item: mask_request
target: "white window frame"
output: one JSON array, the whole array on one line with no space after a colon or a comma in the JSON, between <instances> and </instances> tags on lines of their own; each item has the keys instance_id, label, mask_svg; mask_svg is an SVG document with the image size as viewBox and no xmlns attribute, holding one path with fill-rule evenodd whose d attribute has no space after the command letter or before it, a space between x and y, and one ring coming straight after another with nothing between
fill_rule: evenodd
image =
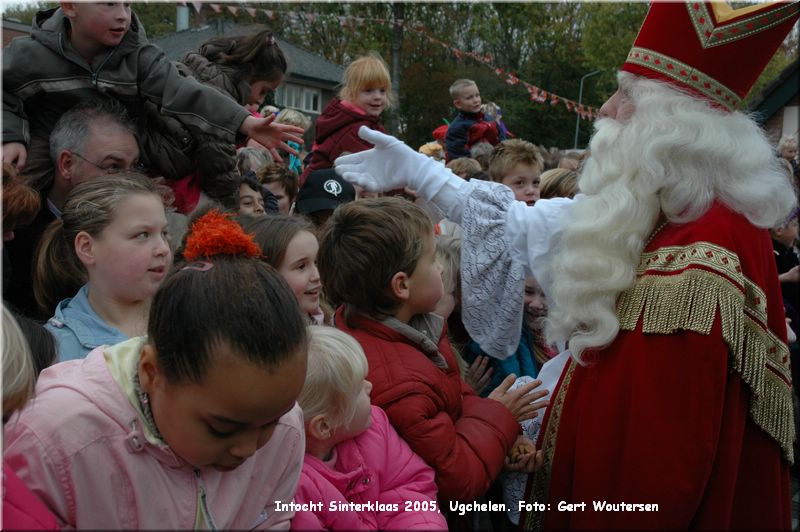
<instances>
[{"instance_id":1,"label":"white window frame","mask_svg":"<svg viewBox=\"0 0 800 532\"><path fill-rule=\"evenodd\" d=\"M322 93L320 89L306 87L290 83L286 83L280 87L276 93L276 104L283 107L287 107L299 110L307 113L320 114L321 112Z\"/></svg>"}]
</instances>

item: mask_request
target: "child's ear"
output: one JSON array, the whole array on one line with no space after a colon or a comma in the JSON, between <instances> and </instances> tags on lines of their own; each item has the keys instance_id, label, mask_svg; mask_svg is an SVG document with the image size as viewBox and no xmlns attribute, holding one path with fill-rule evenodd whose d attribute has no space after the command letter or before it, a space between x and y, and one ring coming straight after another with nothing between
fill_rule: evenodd
<instances>
[{"instance_id":1,"label":"child's ear","mask_svg":"<svg viewBox=\"0 0 800 532\"><path fill-rule=\"evenodd\" d=\"M406 301L409 297L410 287L409 276L404 272L397 272L392 278L390 282L390 288L393 296L402 301Z\"/></svg>"},{"instance_id":2,"label":"child's ear","mask_svg":"<svg viewBox=\"0 0 800 532\"><path fill-rule=\"evenodd\" d=\"M461 109L461 103L460 99L455 99L454 101L453 99L453 104L457 109Z\"/></svg>"},{"instance_id":3,"label":"child's ear","mask_svg":"<svg viewBox=\"0 0 800 532\"><path fill-rule=\"evenodd\" d=\"M71 19L75 18L76 14L75 6L75 2L60 2L61 9L66 16Z\"/></svg>"},{"instance_id":4,"label":"child's ear","mask_svg":"<svg viewBox=\"0 0 800 532\"><path fill-rule=\"evenodd\" d=\"M320 441L328 440L333 434L333 430L327 418L324 414L320 414L311 418L311 419L307 424L307 432L316 439Z\"/></svg>"},{"instance_id":5,"label":"child's ear","mask_svg":"<svg viewBox=\"0 0 800 532\"><path fill-rule=\"evenodd\" d=\"M149 394L153 392L160 383L161 376L158 364L156 348L149 343L145 343L140 354L140 358L138 368L138 374L141 388L144 392Z\"/></svg>"},{"instance_id":6,"label":"child's ear","mask_svg":"<svg viewBox=\"0 0 800 532\"><path fill-rule=\"evenodd\" d=\"M94 265L96 261L93 248L94 238L85 231L81 231L76 235L74 243L74 250L79 260L86 266Z\"/></svg>"}]
</instances>

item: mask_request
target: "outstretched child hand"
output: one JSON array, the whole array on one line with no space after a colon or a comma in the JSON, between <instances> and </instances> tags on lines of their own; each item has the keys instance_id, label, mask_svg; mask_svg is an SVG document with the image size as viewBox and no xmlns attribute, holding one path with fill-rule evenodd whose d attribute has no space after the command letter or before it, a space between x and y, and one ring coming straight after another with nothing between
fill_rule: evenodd
<instances>
[{"instance_id":1,"label":"outstretched child hand","mask_svg":"<svg viewBox=\"0 0 800 532\"><path fill-rule=\"evenodd\" d=\"M490 393L488 398L496 400L507 406L519 423L537 416L537 411L550 403L546 400L540 400L548 394L548 390L533 391L543 383L539 380L535 380L510 391L509 389L517 378L515 374L510 374L503 380L501 384Z\"/></svg>"},{"instance_id":2,"label":"outstretched child hand","mask_svg":"<svg viewBox=\"0 0 800 532\"><path fill-rule=\"evenodd\" d=\"M477 356L473 362L467 370L464 376L465 383L472 387L476 394L480 395L490 381L493 372L493 368L487 368L489 360L489 356Z\"/></svg>"},{"instance_id":3,"label":"outstretched child hand","mask_svg":"<svg viewBox=\"0 0 800 532\"><path fill-rule=\"evenodd\" d=\"M4 143L2 147L2 161L16 166L17 171L24 169L27 158L27 151L24 144L19 142L10 142L8 143Z\"/></svg>"},{"instance_id":4,"label":"outstretched child hand","mask_svg":"<svg viewBox=\"0 0 800 532\"><path fill-rule=\"evenodd\" d=\"M279 162L283 162L276 148L279 148L287 152L295 155L299 155L297 150L288 145L286 141L293 141L299 144L305 143L302 137L304 132L302 128L286 124L274 123L275 117L274 113L262 118L253 116L249 116L243 121L240 131L253 140L268 149L275 161Z\"/></svg>"},{"instance_id":5,"label":"outstretched child hand","mask_svg":"<svg viewBox=\"0 0 800 532\"><path fill-rule=\"evenodd\" d=\"M537 450L533 442L523 436L518 437L510 453L505 457L505 471L516 472L532 473L539 469L543 463L543 454L541 450Z\"/></svg>"}]
</instances>

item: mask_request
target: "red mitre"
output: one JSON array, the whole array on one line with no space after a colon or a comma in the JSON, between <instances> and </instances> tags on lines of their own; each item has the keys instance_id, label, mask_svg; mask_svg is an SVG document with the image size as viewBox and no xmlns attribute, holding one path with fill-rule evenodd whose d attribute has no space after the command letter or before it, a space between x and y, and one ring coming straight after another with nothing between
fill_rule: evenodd
<instances>
[{"instance_id":1,"label":"red mitre","mask_svg":"<svg viewBox=\"0 0 800 532\"><path fill-rule=\"evenodd\" d=\"M653 1L622 70L675 85L730 111L737 109L798 18L800 2L773 2L732 9L725 1L702 1L675 2Z\"/></svg>"}]
</instances>

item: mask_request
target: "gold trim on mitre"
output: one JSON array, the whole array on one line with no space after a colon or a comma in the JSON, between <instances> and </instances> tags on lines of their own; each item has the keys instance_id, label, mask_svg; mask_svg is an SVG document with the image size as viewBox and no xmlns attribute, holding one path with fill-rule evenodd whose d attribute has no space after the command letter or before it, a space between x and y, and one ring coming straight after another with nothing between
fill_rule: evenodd
<instances>
[{"instance_id":1,"label":"gold trim on mitre","mask_svg":"<svg viewBox=\"0 0 800 532\"><path fill-rule=\"evenodd\" d=\"M793 444L796 436L794 424L788 346L768 328L766 296L761 288L742 273L738 256L724 248L707 242L699 242L686 246L665 247L641 255L635 285L621 294L617 303L617 312L621 330L634 331L641 319L643 334L671 334L681 329L706 335L710 333L718 314L721 324L722 336L730 351L730 369L738 373L750 391L750 418L781 447L784 457L793 463Z\"/></svg>"},{"instance_id":2,"label":"gold trim on mitre","mask_svg":"<svg viewBox=\"0 0 800 532\"><path fill-rule=\"evenodd\" d=\"M710 3L716 21L720 23L724 23L731 19L763 10L766 4L756 4L735 9L725 1L711 1Z\"/></svg>"},{"instance_id":3,"label":"gold trim on mitre","mask_svg":"<svg viewBox=\"0 0 800 532\"><path fill-rule=\"evenodd\" d=\"M747 37L778 25L795 16L800 8L796 2L771 2L734 9L725 1L711 2L711 13L704 1L687 1L686 6L699 40L703 48L707 48L721 45ZM747 16L729 24L730 20L737 19L743 16Z\"/></svg>"},{"instance_id":4,"label":"gold trim on mitre","mask_svg":"<svg viewBox=\"0 0 800 532\"><path fill-rule=\"evenodd\" d=\"M687 85L709 98L710 98L729 111L733 111L742 106L743 101L739 96L717 80L694 67L678 60L650 49L634 47L630 51L627 59L629 63L641 65Z\"/></svg>"}]
</instances>

